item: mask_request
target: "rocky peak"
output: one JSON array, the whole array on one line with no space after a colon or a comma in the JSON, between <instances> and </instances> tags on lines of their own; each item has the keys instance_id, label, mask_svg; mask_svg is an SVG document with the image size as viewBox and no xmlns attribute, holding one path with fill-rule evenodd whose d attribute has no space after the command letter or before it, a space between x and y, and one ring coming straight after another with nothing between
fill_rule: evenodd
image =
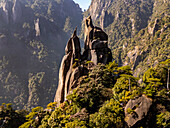
<instances>
[{"instance_id":1,"label":"rocky peak","mask_svg":"<svg viewBox=\"0 0 170 128\"><path fill-rule=\"evenodd\" d=\"M66 96L75 88L78 86L78 79L82 76L87 75L87 74L90 69L91 68L86 67L85 64L88 60L89 61L94 64L92 65L96 65L99 63L104 63L104 64L108 63L112 61L112 56L111 51L108 47L108 37L107 35L101 28L93 26L93 25L91 17L90 15L85 21L85 29L84 48L85 50L82 56L81 54L80 41L76 34L77 28L75 30L72 36L69 40L66 46L65 51L65 55L62 60L59 73L59 82L58 87L54 101L58 103L58 105L66 100Z\"/></svg>"}]
</instances>

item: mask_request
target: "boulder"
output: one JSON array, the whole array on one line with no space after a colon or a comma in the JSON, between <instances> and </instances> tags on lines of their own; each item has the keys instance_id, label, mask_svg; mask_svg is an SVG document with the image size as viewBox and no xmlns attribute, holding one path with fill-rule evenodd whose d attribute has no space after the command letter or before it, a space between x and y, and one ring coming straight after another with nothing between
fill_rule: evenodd
<instances>
[{"instance_id":1,"label":"boulder","mask_svg":"<svg viewBox=\"0 0 170 128\"><path fill-rule=\"evenodd\" d=\"M125 120L127 124L129 127L133 127L143 119L146 118L147 115L152 104L152 99L149 98L144 95L141 96L134 99L129 100L129 101L126 106L125 109ZM128 111L131 110L130 112Z\"/></svg>"},{"instance_id":2,"label":"boulder","mask_svg":"<svg viewBox=\"0 0 170 128\"><path fill-rule=\"evenodd\" d=\"M91 53L90 51L91 55L91 60L96 66L99 62L100 63L106 64L112 61L112 56L111 51L108 47L108 42L106 41L102 41L98 39L97 40L93 40L93 42L91 44Z\"/></svg>"}]
</instances>

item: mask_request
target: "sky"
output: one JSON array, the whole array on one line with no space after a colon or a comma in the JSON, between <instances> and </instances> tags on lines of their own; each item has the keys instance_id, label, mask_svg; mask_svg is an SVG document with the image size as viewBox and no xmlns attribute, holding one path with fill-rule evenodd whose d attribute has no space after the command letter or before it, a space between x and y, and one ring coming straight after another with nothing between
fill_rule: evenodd
<instances>
[{"instance_id":1,"label":"sky","mask_svg":"<svg viewBox=\"0 0 170 128\"><path fill-rule=\"evenodd\" d=\"M87 10L91 2L91 0L74 0L76 4L77 3L78 3L82 9L82 10L86 9Z\"/></svg>"}]
</instances>

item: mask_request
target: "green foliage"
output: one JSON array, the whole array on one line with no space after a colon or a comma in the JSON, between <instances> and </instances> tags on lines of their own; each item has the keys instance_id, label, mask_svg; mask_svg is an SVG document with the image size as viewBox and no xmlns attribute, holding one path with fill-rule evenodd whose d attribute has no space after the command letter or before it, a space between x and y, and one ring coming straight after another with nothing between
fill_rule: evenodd
<instances>
[{"instance_id":1,"label":"green foliage","mask_svg":"<svg viewBox=\"0 0 170 128\"><path fill-rule=\"evenodd\" d=\"M74 128L78 127L83 128L87 128L86 125L87 122L83 121L75 120L72 122L67 123L65 127L68 128Z\"/></svg>"},{"instance_id":2,"label":"green foliage","mask_svg":"<svg viewBox=\"0 0 170 128\"><path fill-rule=\"evenodd\" d=\"M39 106L40 107L37 107L33 108L31 112L27 115L26 114L26 118L27 122L26 122L19 127L22 128L26 128L24 127L29 128L30 126L35 127L39 125L37 122L39 121L37 121L38 119L36 121L36 118L41 118L42 115L43 117L43 108Z\"/></svg>"},{"instance_id":3,"label":"green foliage","mask_svg":"<svg viewBox=\"0 0 170 128\"><path fill-rule=\"evenodd\" d=\"M103 102L108 99L112 96L111 91L112 90L108 88L114 87L113 86L115 82L115 78L113 74L113 69L111 69L111 65L112 65L111 63L110 66L106 66L109 68L107 68L102 64L97 65L99 66L94 67L92 71L90 72L88 77L84 77L80 78L80 86L76 89L75 89L71 95L67 97L67 99L72 101L73 104L75 104L82 109L82 108L86 107L87 111L90 113L94 113Z\"/></svg>"},{"instance_id":4,"label":"green foliage","mask_svg":"<svg viewBox=\"0 0 170 128\"><path fill-rule=\"evenodd\" d=\"M42 62L44 58L48 56L47 50L44 46L43 43L42 43L38 41L32 40L34 41L30 41L30 45L33 49L33 53L32 54L36 56L39 60L41 62Z\"/></svg>"},{"instance_id":5,"label":"green foliage","mask_svg":"<svg viewBox=\"0 0 170 128\"><path fill-rule=\"evenodd\" d=\"M145 10L148 6L148 12L150 9L151 19L151 20L147 19L146 17L137 22L135 18L134 17L135 23L135 29L138 23L140 24L145 22L145 25L141 27L141 25L137 31L131 32L134 30L128 29L128 28L130 22L126 22L126 30L127 28L129 32L130 30L131 35L124 37L125 33L123 36L114 36L110 35L111 39L110 38L111 42L112 49L113 57L119 64L120 65L124 65L128 64L134 70L135 74L135 76L137 76L141 78L146 71L151 67L153 67L159 62L164 61L169 58L170 44L169 35L170 31L169 26L170 21L168 4L167 3L162 1L156 0L155 3L149 2L147 7L146 7L145 3L139 2L139 4L144 4L143 7L145 6ZM115 35L119 35L126 31L122 30L119 30L115 31L109 27L105 29L107 30L108 28L108 34L111 31L119 33ZM134 15L139 15L137 14L141 13L141 8L140 11L135 10L136 13ZM153 28L153 33L152 35L150 31L149 33L150 28ZM155 4L154 5L153 12L152 14L151 12L152 8L152 4ZM116 38L117 42L112 43ZM116 29L123 29L120 27L118 28L113 28ZM115 22L116 24L120 24L120 22ZM126 4L125 7L121 7L125 9L127 5ZM138 33L134 34L135 32L139 31ZM132 7L131 3L128 4ZM124 2L120 2L120 6L122 3ZM149 20L146 23L145 20ZM124 16L120 18L125 18ZM119 25L117 26L123 26L121 25L123 24ZM139 6L135 8L137 9ZM133 16L130 18L131 20ZM146 11L143 12L146 13ZM155 24L156 26L153 25ZM112 40L113 37L113 41Z\"/></svg>"},{"instance_id":6,"label":"green foliage","mask_svg":"<svg viewBox=\"0 0 170 128\"><path fill-rule=\"evenodd\" d=\"M129 114L135 113L133 112L135 111L130 108L128 108L127 111L128 115Z\"/></svg>"},{"instance_id":7,"label":"green foliage","mask_svg":"<svg viewBox=\"0 0 170 128\"><path fill-rule=\"evenodd\" d=\"M123 122L124 114L122 106L119 105L121 104L113 99L110 99L112 100L106 102L99 110L99 112L94 113L96 114L91 114L90 117L90 127L92 128L96 127L103 128L108 128L112 127L121 128L123 127Z\"/></svg>"},{"instance_id":8,"label":"green foliage","mask_svg":"<svg viewBox=\"0 0 170 128\"><path fill-rule=\"evenodd\" d=\"M45 72L41 72L34 74L35 73L30 73L29 76L29 82L28 80L29 84L28 85L30 93L30 97L29 98L33 100L29 100L25 107L25 108L30 109L32 105L33 106L38 106L39 100L38 91L42 84L43 79L45 74Z\"/></svg>"},{"instance_id":9,"label":"green foliage","mask_svg":"<svg viewBox=\"0 0 170 128\"><path fill-rule=\"evenodd\" d=\"M9 25L5 22L4 22L2 16L0 19L0 42L4 44L0 54L0 102L13 103L13 107L19 109L25 108L25 109L29 110L33 107L41 105L45 108L46 104L53 100L53 96L55 92L57 87L58 77L58 71L59 65L65 45L65 43L69 37L70 33L63 31L65 23L67 18L70 17L69 24L71 24L70 28L74 28L81 25L82 13L81 9L73 2L66 0L8 0L4 2L9 4L7 11L11 13L13 5L19 5L14 10L19 8L19 13L22 13L22 16L20 15L17 16L16 22L13 22L13 25ZM31 85L29 82L30 78L28 74L33 73L37 78L36 73L44 72L43 80L42 84L33 79ZM39 18L40 36L36 36L35 25L35 21ZM9 64L4 65L6 60ZM6 58L3 60L3 56ZM3 65L1 62L2 59Z\"/></svg>"},{"instance_id":10,"label":"green foliage","mask_svg":"<svg viewBox=\"0 0 170 128\"><path fill-rule=\"evenodd\" d=\"M128 101L144 94L148 96L152 97L153 105L152 107L155 107L151 116L156 119L153 123L155 127L169 127L169 114L168 107L169 95L166 95L170 92L165 88L159 87L164 85L164 80L167 75L167 64L170 62L167 60L159 64L153 68L149 69L144 76L145 79L143 87L139 86L138 82L138 78L131 75L130 69L128 66L124 67L120 67L114 62L107 65L99 64L92 69L87 76L84 76L79 79L79 84L77 88L71 94L67 96L67 100L58 107L56 107L56 102L48 104L46 110L41 107L37 107L33 108L29 114L25 115L26 121L18 128L27 128L31 127L36 128L49 128L60 127L73 128L77 127L86 128L108 128L113 127L118 128L122 128L126 126L125 119L125 113L124 109ZM8 111L13 111L10 104L2 104L0 111L4 110L5 106ZM128 108L126 113L134 115L132 114L136 112L132 109ZM137 108L141 105L136 104L135 108ZM139 127L143 127L146 125L140 124Z\"/></svg>"},{"instance_id":11,"label":"green foliage","mask_svg":"<svg viewBox=\"0 0 170 128\"><path fill-rule=\"evenodd\" d=\"M138 79L130 75L122 74L120 78L118 78L116 83L113 88L113 96L115 100L123 102L127 102L128 100L133 98L141 94L141 89L142 88L138 87L137 82Z\"/></svg>"},{"instance_id":12,"label":"green foliage","mask_svg":"<svg viewBox=\"0 0 170 128\"><path fill-rule=\"evenodd\" d=\"M71 34L73 32L73 28L70 28L72 27L71 22L71 21L70 17L67 17L65 23L63 30L66 32Z\"/></svg>"},{"instance_id":13,"label":"green foliage","mask_svg":"<svg viewBox=\"0 0 170 128\"><path fill-rule=\"evenodd\" d=\"M52 102L47 105L47 109L53 109L51 110L55 109L55 108L57 104L57 102Z\"/></svg>"},{"instance_id":14,"label":"green foliage","mask_svg":"<svg viewBox=\"0 0 170 128\"><path fill-rule=\"evenodd\" d=\"M30 29L30 27L29 23L24 22L23 27L25 29Z\"/></svg>"},{"instance_id":15,"label":"green foliage","mask_svg":"<svg viewBox=\"0 0 170 128\"><path fill-rule=\"evenodd\" d=\"M168 65L170 64L170 60L168 58L166 61L162 62L155 67L156 68L151 68L146 71L143 77L143 81L144 81L146 85L143 93L146 94L146 95L151 97L157 95L161 95L158 93L162 93L160 92L167 87L167 83L168 71Z\"/></svg>"},{"instance_id":16,"label":"green foliage","mask_svg":"<svg viewBox=\"0 0 170 128\"><path fill-rule=\"evenodd\" d=\"M126 65L128 66L123 66L118 68L118 70L121 74L125 74L132 75L132 72L130 66Z\"/></svg>"},{"instance_id":17,"label":"green foliage","mask_svg":"<svg viewBox=\"0 0 170 128\"><path fill-rule=\"evenodd\" d=\"M158 115L157 116L157 122L155 123L157 123L159 127L163 127L166 128L170 127L170 112L167 111L162 113Z\"/></svg>"},{"instance_id":18,"label":"green foliage","mask_svg":"<svg viewBox=\"0 0 170 128\"><path fill-rule=\"evenodd\" d=\"M0 124L2 126L0 127L7 128L14 128L14 127L16 128L20 126L21 124L25 122L25 116L28 112L24 110L19 110L17 111L12 108L12 104L10 103L7 104L3 103L0 107L0 121L4 123Z\"/></svg>"}]
</instances>

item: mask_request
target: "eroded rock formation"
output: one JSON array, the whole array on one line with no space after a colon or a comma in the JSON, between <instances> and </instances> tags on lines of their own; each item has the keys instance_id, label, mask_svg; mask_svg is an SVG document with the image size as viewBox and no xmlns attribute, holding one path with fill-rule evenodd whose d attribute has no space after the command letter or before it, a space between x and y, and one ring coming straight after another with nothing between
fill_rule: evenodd
<instances>
[{"instance_id":1,"label":"eroded rock formation","mask_svg":"<svg viewBox=\"0 0 170 128\"><path fill-rule=\"evenodd\" d=\"M125 109L125 121L126 121L128 126L131 127L135 127L136 124L146 117L152 104L152 99L148 98L144 95L143 95L139 97L138 98L129 100L129 101L126 106ZM128 111L130 110L131 112Z\"/></svg>"},{"instance_id":2,"label":"eroded rock formation","mask_svg":"<svg viewBox=\"0 0 170 128\"><path fill-rule=\"evenodd\" d=\"M85 60L92 61L95 65L99 63L103 63L105 64L111 61L112 61L112 56L111 51L108 47L108 36L102 29L98 27L94 27L92 21L91 16L89 16L85 21L85 36L84 40L85 44L84 48L85 50L83 54L83 58L84 56Z\"/></svg>"},{"instance_id":3,"label":"eroded rock formation","mask_svg":"<svg viewBox=\"0 0 170 128\"><path fill-rule=\"evenodd\" d=\"M65 51L65 55L62 60L59 73L59 82L57 91L55 97L54 102L58 102L58 105L66 100L66 96L75 88L78 86L78 79L82 76L87 75L89 70L89 69L83 66L86 61L90 61L94 64L92 65L97 65L98 63L102 63L106 64L112 61L112 56L111 51L108 47L108 36L101 28L95 27L94 28L91 17L90 15L85 21L85 33L84 44L85 42L83 55L81 55L81 50L80 43L79 39L76 34L77 28L75 30L72 36L69 40L66 46Z\"/></svg>"}]
</instances>

